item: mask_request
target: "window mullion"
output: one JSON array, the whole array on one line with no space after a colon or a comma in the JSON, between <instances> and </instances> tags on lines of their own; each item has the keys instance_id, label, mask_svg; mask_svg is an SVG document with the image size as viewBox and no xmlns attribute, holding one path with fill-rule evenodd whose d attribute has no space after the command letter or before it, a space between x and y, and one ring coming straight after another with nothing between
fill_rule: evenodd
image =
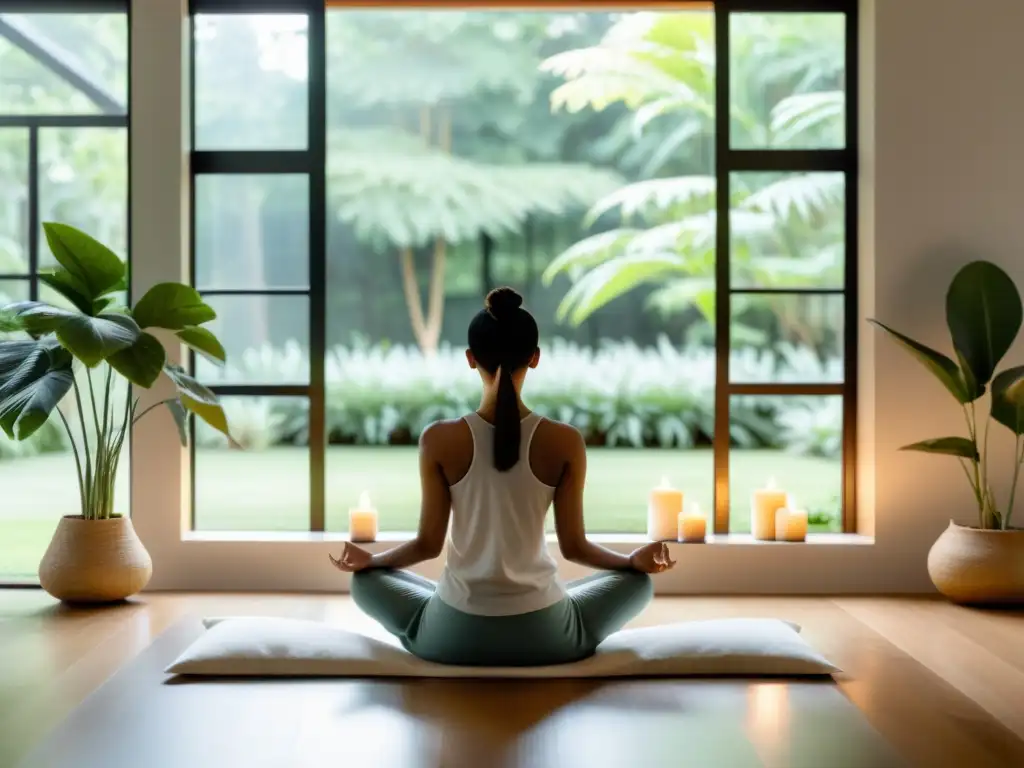
<instances>
[{"instance_id":1,"label":"window mullion","mask_svg":"<svg viewBox=\"0 0 1024 768\"><path fill-rule=\"evenodd\" d=\"M310 193L309 224L310 350L309 447L310 453L310 531L323 532L326 526L326 390L325 379L327 331L326 176L326 119L326 65L326 10L322 3L309 11L308 42L309 73L307 82L309 110L308 123L308 146Z\"/></svg>"},{"instance_id":2,"label":"window mullion","mask_svg":"<svg viewBox=\"0 0 1024 768\"><path fill-rule=\"evenodd\" d=\"M717 4L715 12L715 48L716 52L715 97L716 242L715 255L715 340L716 362L713 451L714 493L714 533L728 533L729 527L729 464L730 430L729 407L730 317L731 311L730 288L730 234L729 230L730 200L729 188L730 180L730 16L723 4Z\"/></svg>"}]
</instances>

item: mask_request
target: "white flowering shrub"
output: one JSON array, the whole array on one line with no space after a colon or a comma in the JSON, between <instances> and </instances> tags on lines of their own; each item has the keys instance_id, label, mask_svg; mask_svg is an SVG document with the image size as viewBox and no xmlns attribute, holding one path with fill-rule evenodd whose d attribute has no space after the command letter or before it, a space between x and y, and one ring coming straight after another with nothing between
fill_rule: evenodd
<instances>
[{"instance_id":1,"label":"white flowering shrub","mask_svg":"<svg viewBox=\"0 0 1024 768\"><path fill-rule=\"evenodd\" d=\"M702 346L680 349L663 336L654 346L641 347L631 342L605 341L594 349L558 339L543 344L540 366L527 377L524 394L530 406L542 415L575 425L592 445L682 447L709 443L713 434L715 350ZM456 418L477 407L480 395L479 375L468 367L463 348L444 345L434 357L426 358L416 346L360 343L329 350L325 363L328 438L333 443L367 444L414 443L425 426L438 419ZM830 412L814 415L818 400L829 400L829 408L841 407L837 398L743 398L733 402L730 430L732 442L743 447L794 447L801 452L824 456L838 456L842 420ZM233 429L244 431L246 444L260 447L283 442L305 443L308 435L308 412L299 400L225 399ZM842 360L823 365L809 350L782 349L774 353L746 349L735 352L730 363L734 381L826 382L842 380ZM288 343L285 347L252 349L231 361L218 378L235 382L294 383L309 380L309 355L296 343Z\"/></svg>"}]
</instances>

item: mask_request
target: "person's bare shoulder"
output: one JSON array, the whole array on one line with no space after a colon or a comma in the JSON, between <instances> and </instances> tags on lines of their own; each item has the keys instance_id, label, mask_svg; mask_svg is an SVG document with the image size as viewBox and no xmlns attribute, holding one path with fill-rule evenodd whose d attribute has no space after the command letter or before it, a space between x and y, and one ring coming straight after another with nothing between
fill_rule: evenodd
<instances>
[{"instance_id":1,"label":"person's bare shoulder","mask_svg":"<svg viewBox=\"0 0 1024 768\"><path fill-rule=\"evenodd\" d=\"M585 441L581 432L571 425L553 420L543 419L538 426L531 452L531 463L539 477L538 470L544 473L543 481L553 485L562 477L568 464L577 462L585 456Z\"/></svg>"},{"instance_id":2,"label":"person's bare shoulder","mask_svg":"<svg viewBox=\"0 0 1024 768\"><path fill-rule=\"evenodd\" d=\"M463 418L435 422L427 426L420 435L421 461L427 461L439 467L446 481L451 485L456 483L467 473L473 458L473 439L469 425Z\"/></svg>"},{"instance_id":3,"label":"person's bare shoulder","mask_svg":"<svg viewBox=\"0 0 1024 768\"><path fill-rule=\"evenodd\" d=\"M538 426L538 435L548 442L567 450L571 450L584 446L584 439L582 433L575 427L569 424L544 418Z\"/></svg>"},{"instance_id":4,"label":"person's bare shoulder","mask_svg":"<svg viewBox=\"0 0 1024 768\"><path fill-rule=\"evenodd\" d=\"M428 425L421 434L419 442L421 449L435 456L444 454L448 448L459 445L471 436L469 426L465 420L461 418L436 421Z\"/></svg>"}]
</instances>

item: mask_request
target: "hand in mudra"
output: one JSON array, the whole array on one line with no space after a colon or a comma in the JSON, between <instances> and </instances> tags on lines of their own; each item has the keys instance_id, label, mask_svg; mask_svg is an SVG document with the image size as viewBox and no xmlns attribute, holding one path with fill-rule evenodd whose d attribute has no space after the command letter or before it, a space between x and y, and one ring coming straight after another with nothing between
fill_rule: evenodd
<instances>
[{"instance_id":1,"label":"hand in mudra","mask_svg":"<svg viewBox=\"0 0 1024 768\"><path fill-rule=\"evenodd\" d=\"M677 562L671 559L668 545L662 542L653 542L636 549L630 556L630 563L633 568L644 573L655 574L670 570Z\"/></svg>"},{"instance_id":2,"label":"hand in mudra","mask_svg":"<svg viewBox=\"0 0 1024 768\"><path fill-rule=\"evenodd\" d=\"M344 549L340 558L336 558L332 555L328 555L334 567L341 571L351 573L356 573L369 567L372 560L372 554L361 548L350 543L346 543Z\"/></svg>"}]
</instances>

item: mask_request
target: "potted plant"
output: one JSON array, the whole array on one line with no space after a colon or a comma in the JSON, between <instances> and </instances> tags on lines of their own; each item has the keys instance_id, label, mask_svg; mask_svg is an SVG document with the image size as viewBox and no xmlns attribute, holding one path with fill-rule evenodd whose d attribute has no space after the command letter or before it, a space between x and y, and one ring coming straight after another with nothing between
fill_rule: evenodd
<instances>
[{"instance_id":1,"label":"potted plant","mask_svg":"<svg viewBox=\"0 0 1024 768\"><path fill-rule=\"evenodd\" d=\"M192 287L176 283L156 284L130 308L119 299L126 290L126 264L107 247L72 226L44 223L45 236L59 266L41 271L38 279L64 301L54 304L36 301L14 303L0 311L0 428L13 440L26 440L56 413L70 438L80 494L80 514L62 517L40 565L40 583L51 595L68 602L106 602L124 599L144 588L152 572L151 560L128 519L114 511L114 486L122 449L133 426L159 406L165 406L176 420L183 443L187 440L186 419L189 412L221 432L229 433L225 414L216 396L180 367L167 362L163 344L151 331L172 333L180 342L221 364L226 354L216 336L202 326L216 315ZM135 388L150 389L162 375L173 383L175 395L142 408ZM66 414L61 403L74 401Z\"/></svg>"},{"instance_id":2,"label":"potted plant","mask_svg":"<svg viewBox=\"0 0 1024 768\"><path fill-rule=\"evenodd\" d=\"M871 320L927 368L957 402L965 416L967 435L932 438L902 448L953 457L960 463L973 492L978 514L973 525L960 525L953 520L931 549L928 558L928 572L938 590L953 601L964 603L1024 603L1024 529L1011 527L1017 483L1024 456L1024 366L1010 367L996 374L996 368L1014 341L1022 325L1022 301L1013 280L1001 269L990 262L976 261L966 265L954 276L946 297L946 317L956 360L925 346L875 320ZM992 486L990 474L989 429L993 423L1012 432L1015 448L1012 483L1004 496L998 496ZM990 396L987 412L977 404L986 393Z\"/></svg>"}]
</instances>

